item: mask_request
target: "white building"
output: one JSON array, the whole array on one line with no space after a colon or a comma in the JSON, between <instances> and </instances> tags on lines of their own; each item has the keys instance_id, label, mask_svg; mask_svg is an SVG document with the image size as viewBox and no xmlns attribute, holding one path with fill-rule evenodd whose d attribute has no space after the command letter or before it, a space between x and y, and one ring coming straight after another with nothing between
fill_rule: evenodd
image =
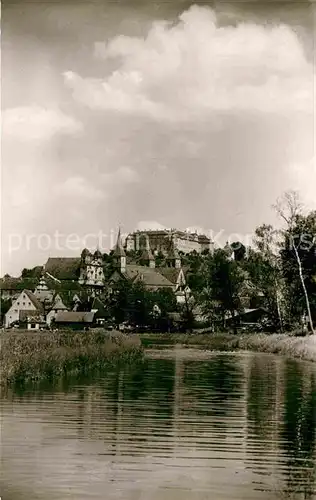
<instances>
[{"instance_id":1,"label":"white building","mask_svg":"<svg viewBox=\"0 0 316 500\"><path fill-rule=\"evenodd\" d=\"M186 254L195 251L199 254L205 250L211 250L212 245L210 239L206 235L173 229L169 230L157 230L137 231L128 235L126 239L126 250L128 251L135 250L133 251L142 250L149 247L155 254L160 251L164 253L168 252L171 246L175 250L180 251Z\"/></svg>"},{"instance_id":2,"label":"white building","mask_svg":"<svg viewBox=\"0 0 316 500\"><path fill-rule=\"evenodd\" d=\"M22 321L26 321L29 329L38 329L41 322L44 318L44 310L42 304L30 290L23 290L13 302L11 307L5 315L5 328L9 327L13 324ZM29 321L28 317L33 318Z\"/></svg>"}]
</instances>

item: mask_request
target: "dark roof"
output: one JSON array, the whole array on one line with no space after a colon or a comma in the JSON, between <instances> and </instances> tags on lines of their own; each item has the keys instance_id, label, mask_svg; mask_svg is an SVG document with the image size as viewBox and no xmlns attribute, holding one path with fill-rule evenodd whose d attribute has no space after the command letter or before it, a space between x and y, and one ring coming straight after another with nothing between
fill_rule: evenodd
<instances>
[{"instance_id":1,"label":"dark roof","mask_svg":"<svg viewBox=\"0 0 316 500\"><path fill-rule=\"evenodd\" d=\"M80 258L64 257L61 258L57 257L50 257L45 265L45 272L47 272L56 278L62 280L77 280L79 277L79 275L81 260Z\"/></svg>"},{"instance_id":2,"label":"dark roof","mask_svg":"<svg viewBox=\"0 0 316 500\"><path fill-rule=\"evenodd\" d=\"M94 312L87 312L67 311L60 311L59 313L58 311L55 320L56 323L92 323L94 318Z\"/></svg>"},{"instance_id":3,"label":"dark roof","mask_svg":"<svg viewBox=\"0 0 316 500\"><path fill-rule=\"evenodd\" d=\"M20 278L10 277L5 277L0 279L0 289L5 290L19 290L19 284L21 284L21 280Z\"/></svg>"},{"instance_id":4,"label":"dark roof","mask_svg":"<svg viewBox=\"0 0 316 500\"><path fill-rule=\"evenodd\" d=\"M28 297L38 312L43 313L43 306L41 303L31 291L26 289L22 291L28 296Z\"/></svg>"},{"instance_id":5,"label":"dark roof","mask_svg":"<svg viewBox=\"0 0 316 500\"><path fill-rule=\"evenodd\" d=\"M177 284L177 282L181 269L164 267L160 267L162 268L159 268L159 272L172 283L175 284Z\"/></svg>"},{"instance_id":6,"label":"dark roof","mask_svg":"<svg viewBox=\"0 0 316 500\"><path fill-rule=\"evenodd\" d=\"M97 296L96 298L94 298L92 305L91 310L95 310L96 309L97 311L95 315L97 317L107 317L109 314L105 306L102 302Z\"/></svg>"},{"instance_id":7,"label":"dark roof","mask_svg":"<svg viewBox=\"0 0 316 500\"><path fill-rule=\"evenodd\" d=\"M38 311L30 310L22 310L20 311L19 312L19 321L24 322L25 322L29 319L34 320L41 322L43 322L43 318L39 312Z\"/></svg>"},{"instance_id":8,"label":"dark roof","mask_svg":"<svg viewBox=\"0 0 316 500\"><path fill-rule=\"evenodd\" d=\"M87 256L92 256L92 254L86 247L81 253L81 257L83 258Z\"/></svg>"},{"instance_id":9,"label":"dark roof","mask_svg":"<svg viewBox=\"0 0 316 500\"><path fill-rule=\"evenodd\" d=\"M80 293L77 292L72 290L66 291L68 290L59 290L56 295L59 295L62 300L62 301L67 308L69 308L73 306L74 304L74 297L76 296L79 298Z\"/></svg>"},{"instance_id":10,"label":"dark roof","mask_svg":"<svg viewBox=\"0 0 316 500\"><path fill-rule=\"evenodd\" d=\"M173 283L160 273L158 269L144 266L130 264L126 266L126 271L124 274L126 278L135 281L141 280L146 286L153 287L173 287Z\"/></svg>"},{"instance_id":11,"label":"dark roof","mask_svg":"<svg viewBox=\"0 0 316 500\"><path fill-rule=\"evenodd\" d=\"M34 290L38 282L38 278L18 278L6 277L0 279L0 289L3 290L17 291L21 291L24 289L28 289Z\"/></svg>"}]
</instances>

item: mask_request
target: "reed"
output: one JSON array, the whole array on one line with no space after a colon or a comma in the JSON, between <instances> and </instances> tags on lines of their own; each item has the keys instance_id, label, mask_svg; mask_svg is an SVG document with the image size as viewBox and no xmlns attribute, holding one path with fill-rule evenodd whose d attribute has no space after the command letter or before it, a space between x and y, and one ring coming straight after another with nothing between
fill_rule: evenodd
<instances>
[{"instance_id":1,"label":"reed","mask_svg":"<svg viewBox=\"0 0 316 500\"><path fill-rule=\"evenodd\" d=\"M114 363L129 361L141 356L142 349L139 337L135 335L130 337L118 332L106 332L102 329L85 332L74 332L68 331L31 333L26 331L8 332L1 333L0 352L0 377L1 385L47 379L53 379L68 374L72 375L88 373L92 370L102 370Z\"/></svg>"},{"instance_id":2,"label":"reed","mask_svg":"<svg viewBox=\"0 0 316 500\"><path fill-rule=\"evenodd\" d=\"M308 361L316 361L316 336L299 337L289 334L263 334L265 333L237 335L222 333L204 333L202 334L194 333L192 334L141 334L140 337L144 347L149 348L158 344L180 344L186 346L196 346L201 348L219 351L225 351L248 350L269 353L275 353Z\"/></svg>"}]
</instances>

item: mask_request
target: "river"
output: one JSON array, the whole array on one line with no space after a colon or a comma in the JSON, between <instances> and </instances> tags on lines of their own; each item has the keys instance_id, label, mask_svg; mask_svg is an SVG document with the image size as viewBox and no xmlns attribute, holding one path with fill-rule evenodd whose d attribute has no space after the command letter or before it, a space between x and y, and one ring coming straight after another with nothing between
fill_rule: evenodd
<instances>
[{"instance_id":1,"label":"river","mask_svg":"<svg viewBox=\"0 0 316 500\"><path fill-rule=\"evenodd\" d=\"M1 470L0 483L2 500L38 499L53 500L121 499L128 500L231 500L316 499L316 365L266 354L250 353L211 353L177 347L148 351L144 362L111 371L104 376L90 379L64 381L55 387L47 386L10 391L1 402Z\"/></svg>"}]
</instances>

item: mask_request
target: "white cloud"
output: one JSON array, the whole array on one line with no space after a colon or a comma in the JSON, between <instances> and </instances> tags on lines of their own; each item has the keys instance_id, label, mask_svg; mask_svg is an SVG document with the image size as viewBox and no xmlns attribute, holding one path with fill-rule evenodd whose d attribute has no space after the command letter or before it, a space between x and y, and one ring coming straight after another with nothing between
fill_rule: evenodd
<instances>
[{"instance_id":1,"label":"white cloud","mask_svg":"<svg viewBox=\"0 0 316 500\"><path fill-rule=\"evenodd\" d=\"M157 221L149 221L145 220L143 221L139 221L137 225L136 229L141 231L148 230L161 230L168 229Z\"/></svg>"},{"instance_id":2,"label":"white cloud","mask_svg":"<svg viewBox=\"0 0 316 500\"><path fill-rule=\"evenodd\" d=\"M78 176L74 176L69 178L62 184L58 185L55 189L56 196L57 195L73 197L81 199L90 200L105 198L105 194L100 189L93 186L87 180L82 177Z\"/></svg>"},{"instance_id":3,"label":"white cloud","mask_svg":"<svg viewBox=\"0 0 316 500\"><path fill-rule=\"evenodd\" d=\"M294 111L311 111L313 92L313 66L307 62L300 41L295 32L286 26L263 26L242 23L235 26L218 27L215 13L210 8L194 6L180 16L177 23L155 22L145 38L122 36L115 37L102 47L99 42L96 46L96 54L102 57L105 75L110 61L116 63L116 69L102 79L84 78L70 71L65 74L65 81L72 90L74 98L92 108L142 114L157 119L179 120L209 115L214 111L245 110L278 113L286 113Z\"/></svg>"},{"instance_id":4,"label":"white cloud","mask_svg":"<svg viewBox=\"0 0 316 500\"><path fill-rule=\"evenodd\" d=\"M113 189L116 188L124 187L128 184L138 182L139 178L137 173L129 167L125 166L118 169L112 172L104 173L89 180L87 178L80 176L74 176L70 177L64 182L56 186L54 191L56 195L60 195L66 197L72 197L83 200L95 200L106 199L113 194Z\"/></svg>"},{"instance_id":5,"label":"white cloud","mask_svg":"<svg viewBox=\"0 0 316 500\"><path fill-rule=\"evenodd\" d=\"M21 141L44 140L48 140L55 135L59 133L66 134L74 134L82 131L82 125L72 117L66 115L57 109L51 109L38 106L26 106L7 109L2 114L2 130L5 135Z\"/></svg>"}]
</instances>

